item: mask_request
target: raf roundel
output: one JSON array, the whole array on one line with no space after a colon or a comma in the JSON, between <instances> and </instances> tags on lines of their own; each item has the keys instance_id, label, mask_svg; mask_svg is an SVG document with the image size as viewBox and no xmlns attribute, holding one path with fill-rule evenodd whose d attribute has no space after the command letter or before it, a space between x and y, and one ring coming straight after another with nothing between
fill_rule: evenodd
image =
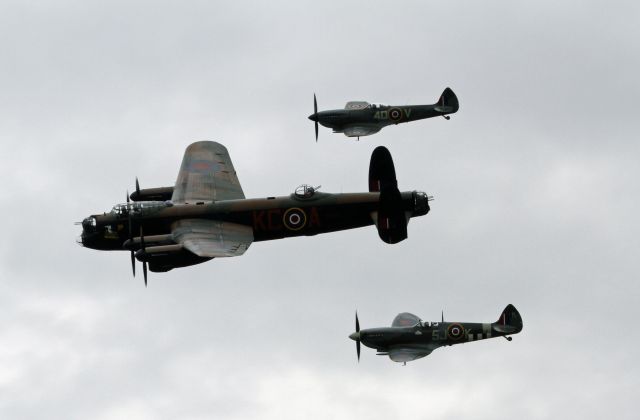
<instances>
[{"instance_id":1,"label":"raf roundel","mask_svg":"<svg viewBox=\"0 0 640 420\"><path fill-rule=\"evenodd\" d=\"M388 113L390 119L396 121L400 120L402 117L402 111L398 108L393 108L389 111L389 115Z\"/></svg>"},{"instance_id":2,"label":"raf roundel","mask_svg":"<svg viewBox=\"0 0 640 420\"><path fill-rule=\"evenodd\" d=\"M449 338L453 340L457 340L461 339L464 335L464 328L461 324L457 323L452 323L447 329L447 334Z\"/></svg>"},{"instance_id":3,"label":"raf roundel","mask_svg":"<svg viewBox=\"0 0 640 420\"><path fill-rule=\"evenodd\" d=\"M306 214L302 209L298 208L291 208L286 210L283 217L283 222L286 228L290 230L295 231L302 229L306 224L307 218Z\"/></svg>"}]
</instances>

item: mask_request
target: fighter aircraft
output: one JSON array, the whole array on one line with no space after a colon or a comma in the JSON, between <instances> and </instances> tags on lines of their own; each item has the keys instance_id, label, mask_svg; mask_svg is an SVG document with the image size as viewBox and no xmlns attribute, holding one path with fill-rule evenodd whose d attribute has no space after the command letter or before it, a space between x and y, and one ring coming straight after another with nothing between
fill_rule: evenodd
<instances>
[{"instance_id":1,"label":"fighter aircraft","mask_svg":"<svg viewBox=\"0 0 640 420\"><path fill-rule=\"evenodd\" d=\"M348 337L356 342L358 362L360 358L360 343L377 350L377 355L387 355L392 361L406 363L426 356L439 347L497 337L504 337L509 341L513 340L509 335L520 333L523 327L522 319L518 311L513 305L509 304L495 323L444 322L444 315L441 322L424 322L415 315L408 313L401 313L396 316L390 327L366 329L360 330L358 317L356 312L356 331Z\"/></svg>"},{"instance_id":2,"label":"fighter aircraft","mask_svg":"<svg viewBox=\"0 0 640 420\"><path fill-rule=\"evenodd\" d=\"M459 102L454 92L448 86L434 105L410 105L392 106L371 104L363 101L352 101L347 103L344 109L329 110L318 112L316 97L314 93L314 114L310 115L309 119L315 122L315 129L316 143L318 139L318 124L333 129L333 133L343 133L348 137L357 137L366 136L376 133L386 126L440 116L448 120L451 118L447 115L457 112L459 108Z\"/></svg>"},{"instance_id":3,"label":"fighter aircraft","mask_svg":"<svg viewBox=\"0 0 640 420\"><path fill-rule=\"evenodd\" d=\"M246 199L226 148L218 143L203 140L188 146L174 187L141 189L136 178L136 192L127 197L127 202L114 206L111 212L91 215L80 222L83 230L78 241L82 246L99 250L125 250L130 252L133 273L135 277L135 258L143 263L145 286L147 282L147 263L150 271L160 272L204 262L217 257L241 256L253 242L332 232L375 224L381 239L386 243L394 244L407 238L407 223L411 217L426 215L430 209L429 202L432 198L423 192L413 191L399 192L392 158L387 148L379 147L372 152L369 171L369 192L331 194L318 191L318 187L302 185L290 196Z\"/></svg>"}]
</instances>

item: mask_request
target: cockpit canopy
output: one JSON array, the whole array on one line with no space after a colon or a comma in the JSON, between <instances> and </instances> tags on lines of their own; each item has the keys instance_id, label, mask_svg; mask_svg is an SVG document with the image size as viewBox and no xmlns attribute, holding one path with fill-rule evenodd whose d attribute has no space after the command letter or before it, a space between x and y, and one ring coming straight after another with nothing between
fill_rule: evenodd
<instances>
[{"instance_id":1,"label":"cockpit canopy","mask_svg":"<svg viewBox=\"0 0 640 420\"><path fill-rule=\"evenodd\" d=\"M120 216L127 216L131 211L134 216L149 214L159 210L168 207L170 207L174 204L170 201L139 201L137 202L123 203L115 205L112 209L110 213Z\"/></svg>"},{"instance_id":2,"label":"cockpit canopy","mask_svg":"<svg viewBox=\"0 0 640 420\"><path fill-rule=\"evenodd\" d=\"M377 109L385 107L387 105L379 104L372 104L368 102L364 101L349 101L345 106L345 110L354 110L373 109Z\"/></svg>"},{"instance_id":3,"label":"cockpit canopy","mask_svg":"<svg viewBox=\"0 0 640 420\"><path fill-rule=\"evenodd\" d=\"M371 107L371 106L372 105L365 101L350 101L345 105L345 109L348 110L358 110L365 109Z\"/></svg>"},{"instance_id":4,"label":"cockpit canopy","mask_svg":"<svg viewBox=\"0 0 640 420\"><path fill-rule=\"evenodd\" d=\"M420 324L421 320L417 316L410 313L401 313L397 315L394 319L392 323L392 327L411 327Z\"/></svg>"},{"instance_id":5,"label":"cockpit canopy","mask_svg":"<svg viewBox=\"0 0 640 420\"><path fill-rule=\"evenodd\" d=\"M302 184L295 189L295 193L294 193L297 198L302 198L304 199L313 197L316 192L320 187L321 186L315 187L314 187L308 184Z\"/></svg>"}]
</instances>

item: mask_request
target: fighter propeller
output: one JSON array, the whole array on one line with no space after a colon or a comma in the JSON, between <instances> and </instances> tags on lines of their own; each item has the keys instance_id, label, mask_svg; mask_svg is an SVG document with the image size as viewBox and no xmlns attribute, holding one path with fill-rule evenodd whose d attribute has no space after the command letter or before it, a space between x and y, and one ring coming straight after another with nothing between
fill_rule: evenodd
<instances>
[{"instance_id":1,"label":"fighter propeller","mask_svg":"<svg viewBox=\"0 0 640 420\"><path fill-rule=\"evenodd\" d=\"M308 118L315 122L315 135L316 143L318 140L319 129L318 122L318 110L316 96L314 92L314 114L313 114Z\"/></svg>"},{"instance_id":2,"label":"fighter propeller","mask_svg":"<svg viewBox=\"0 0 640 420\"><path fill-rule=\"evenodd\" d=\"M357 358L359 363L361 347L360 346L360 327L357 312L356 310L355 321L356 331L349 336L349 338L350 338L356 342Z\"/></svg>"}]
</instances>

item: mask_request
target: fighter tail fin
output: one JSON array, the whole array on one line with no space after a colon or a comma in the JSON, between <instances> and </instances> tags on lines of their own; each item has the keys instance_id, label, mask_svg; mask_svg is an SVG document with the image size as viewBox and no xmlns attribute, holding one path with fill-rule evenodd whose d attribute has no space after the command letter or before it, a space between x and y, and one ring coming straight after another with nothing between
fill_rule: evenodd
<instances>
[{"instance_id":1,"label":"fighter tail fin","mask_svg":"<svg viewBox=\"0 0 640 420\"><path fill-rule=\"evenodd\" d=\"M380 192L379 207L375 221L380 238L385 242L391 244L397 243L407 238L407 218L402 207L402 201L400 192L397 186L397 182L394 165L390 152L384 146L379 146L373 152L371 157L369 173L369 192Z\"/></svg>"},{"instance_id":2,"label":"fighter tail fin","mask_svg":"<svg viewBox=\"0 0 640 420\"><path fill-rule=\"evenodd\" d=\"M442 93L436 105L436 110L443 113L453 113L457 112L459 108L459 104L458 99L453 90L447 87Z\"/></svg>"},{"instance_id":3,"label":"fighter tail fin","mask_svg":"<svg viewBox=\"0 0 640 420\"><path fill-rule=\"evenodd\" d=\"M523 322L520 314L515 307L510 303L503 311L498 320L494 323L494 327L496 331L503 332L506 334L513 334L517 333L521 331L523 327Z\"/></svg>"}]
</instances>

